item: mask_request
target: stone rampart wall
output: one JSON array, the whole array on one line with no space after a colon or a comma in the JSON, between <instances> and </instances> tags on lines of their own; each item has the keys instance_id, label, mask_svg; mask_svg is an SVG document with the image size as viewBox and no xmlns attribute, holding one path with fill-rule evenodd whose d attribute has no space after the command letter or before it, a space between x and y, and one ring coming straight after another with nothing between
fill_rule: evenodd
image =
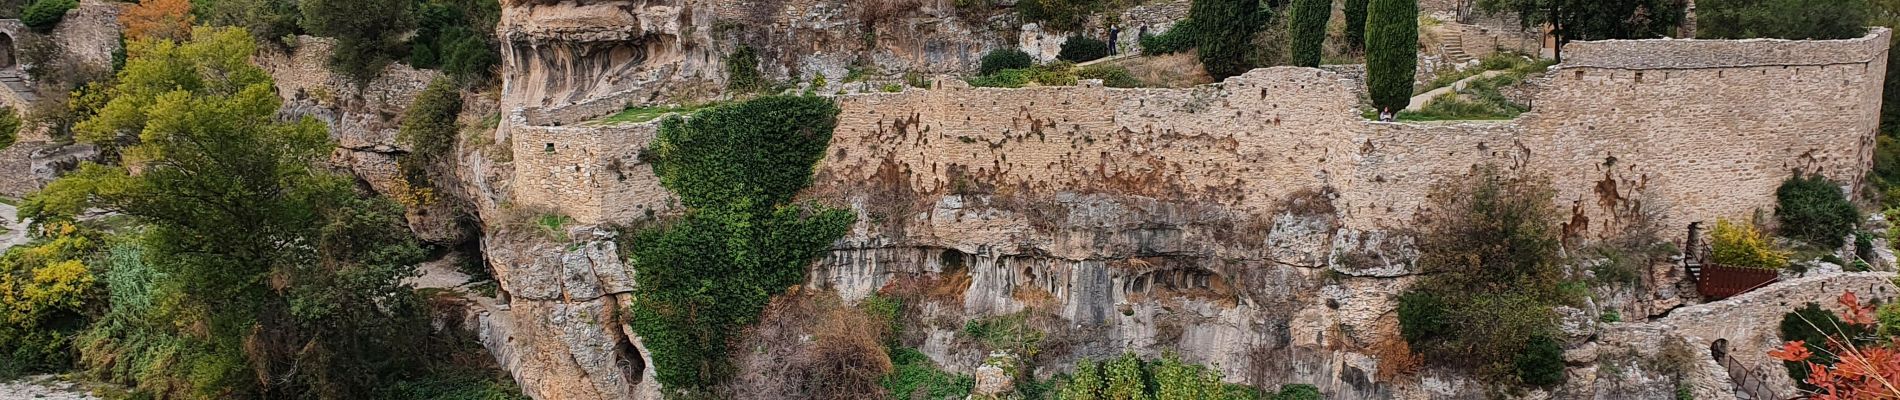
<instances>
[{"instance_id":1,"label":"stone rampart wall","mask_svg":"<svg viewBox=\"0 0 1900 400\"><path fill-rule=\"evenodd\" d=\"M1548 175L1570 217L1564 228L1575 237L1600 237L1615 233L1640 210L1661 211L1667 228L1720 218L1741 218L1773 206L1773 188L1797 170L1822 173L1839 182L1856 182L1870 166L1888 34L1884 28L1862 39L1839 41L1625 41L1572 44L1570 63L1554 69L1532 112L1511 121L1425 124L1368 122L1359 114L1356 83L1331 72L1300 68L1263 68L1218 84L1186 89L1114 89L1091 85L1016 89L956 88L843 96L839 126L817 183L850 192L895 175L918 194L942 194L974 187L1004 188L1018 194L1102 193L1209 202L1243 213L1267 216L1293 192L1328 188L1335 193L1343 229L1386 230L1407 226L1434 183L1487 163ZM518 200L554 207L584 222L620 222L641 218L646 205L664 203L653 177L627 160L652 137L652 126L527 127L516 141ZM630 168L638 173L605 173Z\"/></svg>"}]
</instances>

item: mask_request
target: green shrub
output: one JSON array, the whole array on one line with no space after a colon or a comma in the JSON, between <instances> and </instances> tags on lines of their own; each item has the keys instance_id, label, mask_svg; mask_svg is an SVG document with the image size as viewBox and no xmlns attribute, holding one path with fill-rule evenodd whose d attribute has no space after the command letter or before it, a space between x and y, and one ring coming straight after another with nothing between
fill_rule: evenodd
<instances>
[{"instance_id":1,"label":"green shrub","mask_svg":"<svg viewBox=\"0 0 1900 400\"><path fill-rule=\"evenodd\" d=\"M1850 234L1860 219L1859 212L1846 198L1839 187L1822 176L1797 174L1785 181L1776 191L1777 201L1776 214L1780 222L1780 233L1784 236L1827 248L1837 248L1843 246L1846 235Z\"/></svg>"},{"instance_id":2,"label":"green shrub","mask_svg":"<svg viewBox=\"0 0 1900 400\"><path fill-rule=\"evenodd\" d=\"M1168 353L1158 360L1145 362L1132 353L1125 353L1115 359L1098 362L1086 358L1079 361L1073 374L1057 379L1058 389L1054 398L1064 400L1151 399L1158 400L1234 400L1259 398L1257 389L1223 384L1220 372L1205 366L1184 363L1177 354ZM1310 398L1293 384L1287 387L1299 397L1284 397L1290 399L1319 399L1317 390L1313 390Z\"/></svg>"},{"instance_id":3,"label":"green shrub","mask_svg":"<svg viewBox=\"0 0 1900 400\"><path fill-rule=\"evenodd\" d=\"M1104 86L1114 88L1132 88L1145 86L1143 82L1136 78L1125 68L1117 66L1103 65L1098 64L1080 68L1075 71L1076 77L1084 79L1098 79L1103 81Z\"/></svg>"},{"instance_id":4,"label":"green shrub","mask_svg":"<svg viewBox=\"0 0 1900 400\"><path fill-rule=\"evenodd\" d=\"M20 15L21 22L28 27L41 32L49 32L60 23L68 12L78 6L78 0L37 0L24 8Z\"/></svg>"},{"instance_id":5,"label":"green shrub","mask_svg":"<svg viewBox=\"0 0 1900 400\"><path fill-rule=\"evenodd\" d=\"M1719 39L1772 38L1791 39L1841 39L1858 38L1866 33L1877 10L1869 0L1702 0L1696 2L1697 36L1702 38Z\"/></svg>"},{"instance_id":6,"label":"green shrub","mask_svg":"<svg viewBox=\"0 0 1900 400\"><path fill-rule=\"evenodd\" d=\"M397 197L407 205L416 206L433 203L437 196L436 190L446 187L436 181L440 178L434 171L443 171L451 157L451 152L459 131L457 121L463 105L458 87L447 79L439 78L431 83L414 101L406 111L396 138L398 142L411 150L398 159L398 166L410 192Z\"/></svg>"},{"instance_id":7,"label":"green shrub","mask_svg":"<svg viewBox=\"0 0 1900 400\"><path fill-rule=\"evenodd\" d=\"M19 131L24 123L19 112L10 106L0 106L0 149L4 149L10 146L17 141ZM1122 73L1126 74L1125 69Z\"/></svg>"},{"instance_id":8,"label":"green shrub","mask_svg":"<svg viewBox=\"0 0 1900 400\"><path fill-rule=\"evenodd\" d=\"M734 93L756 93L766 90L770 84L762 75L759 68L760 60L755 50L749 46L741 46L725 58L728 90Z\"/></svg>"},{"instance_id":9,"label":"green shrub","mask_svg":"<svg viewBox=\"0 0 1900 400\"><path fill-rule=\"evenodd\" d=\"M1139 43L1145 55L1161 55L1185 51L1196 47L1191 20L1184 20L1177 23L1170 29L1160 34L1142 35L1139 39Z\"/></svg>"},{"instance_id":10,"label":"green shrub","mask_svg":"<svg viewBox=\"0 0 1900 400\"><path fill-rule=\"evenodd\" d=\"M1529 344L1524 351L1516 355L1513 361L1515 372L1520 381L1526 384L1534 386L1550 386L1564 382L1564 368L1563 351L1560 345L1554 340L1545 336L1539 336L1530 340Z\"/></svg>"},{"instance_id":11,"label":"green shrub","mask_svg":"<svg viewBox=\"0 0 1900 400\"><path fill-rule=\"evenodd\" d=\"M1315 386L1307 384L1288 384L1282 386L1279 392L1278 391L1270 400L1320 400L1324 398Z\"/></svg>"},{"instance_id":12,"label":"green shrub","mask_svg":"<svg viewBox=\"0 0 1900 400\"><path fill-rule=\"evenodd\" d=\"M1061 47L1057 57L1060 60L1078 63L1100 59L1108 56L1109 50L1107 42L1079 35L1069 37Z\"/></svg>"},{"instance_id":13,"label":"green shrub","mask_svg":"<svg viewBox=\"0 0 1900 400\"><path fill-rule=\"evenodd\" d=\"M410 39L409 64L417 68L439 68L445 73L463 83L474 83L488 79L494 67L499 61L499 50L493 29L499 18L499 3L494 1L470 0L422 0L416 5L417 27L415 36Z\"/></svg>"},{"instance_id":14,"label":"green shrub","mask_svg":"<svg viewBox=\"0 0 1900 400\"><path fill-rule=\"evenodd\" d=\"M1855 338L1853 345L1866 344L1864 330L1861 325L1848 324L1843 321L1833 312L1822 308L1814 303L1809 303L1804 307L1785 314L1779 326L1780 339L1785 342L1802 341L1813 355L1807 362L1831 367L1840 359L1829 350L1828 342L1834 338ZM1816 389L1805 382L1810 370L1804 363L1783 361L1789 375L1804 390Z\"/></svg>"},{"instance_id":15,"label":"green shrub","mask_svg":"<svg viewBox=\"0 0 1900 400\"><path fill-rule=\"evenodd\" d=\"M894 369L891 375L885 378L882 384L892 398L903 399L917 398L938 399L959 399L967 397L974 387L974 379L968 376L949 373L940 369L925 355L913 349L905 348L892 349L890 356Z\"/></svg>"},{"instance_id":16,"label":"green shrub","mask_svg":"<svg viewBox=\"0 0 1900 400\"><path fill-rule=\"evenodd\" d=\"M1188 20L1192 21L1192 33L1199 58L1207 73L1216 81L1241 74L1252 68L1248 61L1254 48L1251 40L1264 27L1267 17L1256 0L1195 0L1190 5Z\"/></svg>"},{"instance_id":17,"label":"green shrub","mask_svg":"<svg viewBox=\"0 0 1900 400\"><path fill-rule=\"evenodd\" d=\"M1516 355L1531 351L1533 338L1557 335L1555 306L1576 303L1585 295L1581 284L1565 274L1556 224L1558 212L1552 200L1554 193L1545 177L1512 174L1489 165L1475 168L1470 175L1437 185L1427 197L1431 202L1418 235L1418 265L1424 277L1399 297L1400 334L1414 350L1428 360L1455 367L1475 369L1480 376L1500 381L1522 379L1524 374Z\"/></svg>"},{"instance_id":18,"label":"green shrub","mask_svg":"<svg viewBox=\"0 0 1900 400\"><path fill-rule=\"evenodd\" d=\"M726 347L732 334L755 321L771 296L803 280L807 265L847 231L854 218L849 212L793 202L794 197L811 182L812 168L824 155L836 124L838 108L828 100L816 97L771 96L705 108L689 119L674 115L663 120L653 146L654 170L662 185L677 194L687 213L672 224L624 235L626 256L642 280L630 309L633 330L645 340L660 383L671 390L701 391L723 380L730 372Z\"/></svg>"},{"instance_id":19,"label":"green shrub","mask_svg":"<svg viewBox=\"0 0 1900 400\"><path fill-rule=\"evenodd\" d=\"M1332 0L1292 0L1290 30L1294 66L1315 67L1320 65L1323 52L1323 45L1327 34L1326 29L1332 13Z\"/></svg>"},{"instance_id":20,"label":"green shrub","mask_svg":"<svg viewBox=\"0 0 1900 400\"><path fill-rule=\"evenodd\" d=\"M1366 53L1368 90L1375 110L1403 110L1408 104L1413 92L1417 62L1418 33L1417 0L1371 0L1368 11Z\"/></svg>"},{"instance_id":21,"label":"green shrub","mask_svg":"<svg viewBox=\"0 0 1900 400\"><path fill-rule=\"evenodd\" d=\"M1018 49L1012 48L999 48L986 53L980 60L979 75L991 75L1009 69L1022 69L1031 67L1035 62L1030 55Z\"/></svg>"},{"instance_id":22,"label":"green shrub","mask_svg":"<svg viewBox=\"0 0 1900 400\"><path fill-rule=\"evenodd\" d=\"M1752 225L1746 224L1734 224L1725 219L1719 219L1715 228L1711 233L1711 261L1717 264L1738 267L1777 269L1788 266L1788 254L1774 249L1767 237Z\"/></svg>"},{"instance_id":23,"label":"green shrub","mask_svg":"<svg viewBox=\"0 0 1900 400\"><path fill-rule=\"evenodd\" d=\"M977 87L1018 88L1022 87L1031 82L1029 70L1025 69L1008 69L992 74L982 76L968 80L971 85Z\"/></svg>"}]
</instances>

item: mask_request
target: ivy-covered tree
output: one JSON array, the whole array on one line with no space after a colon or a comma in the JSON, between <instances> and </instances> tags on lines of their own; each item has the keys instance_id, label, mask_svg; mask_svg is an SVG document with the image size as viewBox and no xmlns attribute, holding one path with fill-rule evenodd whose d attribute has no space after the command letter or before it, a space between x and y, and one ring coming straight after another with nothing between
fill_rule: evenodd
<instances>
[{"instance_id":1,"label":"ivy-covered tree","mask_svg":"<svg viewBox=\"0 0 1900 400\"><path fill-rule=\"evenodd\" d=\"M1364 51L1365 44L1367 16L1369 4L1369 0L1344 0L1343 11L1345 22L1345 33L1344 38L1349 49L1356 51Z\"/></svg>"},{"instance_id":2,"label":"ivy-covered tree","mask_svg":"<svg viewBox=\"0 0 1900 400\"><path fill-rule=\"evenodd\" d=\"M1193 41L1198 49L1200 59L1207 73L1217 81L1244 73L1252 67L1248 64L1249 54L1254 50L1250 40L1264 27L1267 14L1261 10L1259 2L1254 0L1196 0L1191 3L1188 18L1191 23Z\"/></svg>"},{"instance_id":3,"label":"ivy-covered tree","mask_svg":"<svg viewBox=\"0 0 1900 400\"><path fill-rule=\"evenodd\" d=\"M823 157L836 123L837 107L824 98L771 96L701 110L689 119L673 116L663 120L653 149L655 173L663 186L678 194L687 213L669 226L641 231L629 236L628 257L642 281L631 308L632 327L645 341L661 384L673 391L699 391L718 383L729 374L727 346L732 333L755 321L771 296L802 281L808 265L847 231L854 217L847 211L794 203L795 194L810 184L813 165Z\"/></svg>"},{"instance_id":4,"label":"ivy-covered tree","mask_svg":"<svg viewBox=\"0 0 1900 400\"><path fill-rule=\"evenodd\" d=\"M1417 63L1418 37L1417 0L1372 0L1368 9L1366 54L1368 90L1375 109L1396 112L1406 107L1413 92Z\"/></svg>"},{"instance_id":5,"label":"ivy-covered tree","mask_svg":"<svg viewBox=\"0 0 1900 400\"><path fill-rule=\"evenodd\" d=\"M1294 66L1317 67L1321 62L1327 26L1332 13L1332 0L1294 0L1292 4L1290 27L1291 42Z\"/></svg>"},{"instance_id":6,"label":"ivy-covered tree","mask_svg":"<svg viewBox=\"0 0 1900 400\"><path fill-rule=\"evenodd\" d=\"M332 69L362 83L376 78L390 62L400 58L404 50L403 36L416 27L412 13L413 5L406 1L374 0L303 0L301 4L303 28L314 34L335 39L337 45L330 61Z\"/></svg>"}]
</instances>

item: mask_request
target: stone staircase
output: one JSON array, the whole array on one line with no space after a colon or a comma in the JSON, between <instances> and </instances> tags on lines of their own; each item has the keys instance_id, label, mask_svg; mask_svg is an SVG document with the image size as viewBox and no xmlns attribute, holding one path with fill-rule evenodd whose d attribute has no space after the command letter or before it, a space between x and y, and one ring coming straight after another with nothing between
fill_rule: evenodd
<instances>
[{"instance_id":1,"label":"stone staircase","mask_svg":"<svg viewBox=\"0 0 1900 400\"><path fill-rule=\"evenodd\" d=\"M1458 64L1462 64L1475 59L1465 51L1462 32L1465 28L1464 26L1452 23L1446 23L1444 33L1440 36L1443 42L1444 56L1447 61Z\"/></svg>"},{"instance_id":2,"label":"stone staircase","mask_svg":"<svg viewBox=\"0 0 1900 400\"><path fill-rule=\"evenodd\" d=\"M23 102L28 103L36 102L38 98L32 85L28 82L23 74L17 71L9 71L5 72L0 72L0 83L20 98Z\"/></svg>"}]
</instances>

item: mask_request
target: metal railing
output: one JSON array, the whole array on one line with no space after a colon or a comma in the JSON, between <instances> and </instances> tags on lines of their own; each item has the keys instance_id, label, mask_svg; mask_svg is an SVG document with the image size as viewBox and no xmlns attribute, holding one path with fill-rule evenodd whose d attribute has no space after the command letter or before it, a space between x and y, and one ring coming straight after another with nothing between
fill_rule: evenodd
<instances>
[{"instance_id":1,"label":"metal railing","mask_svg":"<svg viewBox=\"0 0 1900 400\"><path fill-rule=\"evenodd\" d=\"M1756 400L1785 399L1769 384L1764 371L1747 365L1731 355L1724 355L1721 364L1726 369L1735 389L1737 395Z\"/></svg>"}]
</instances>

